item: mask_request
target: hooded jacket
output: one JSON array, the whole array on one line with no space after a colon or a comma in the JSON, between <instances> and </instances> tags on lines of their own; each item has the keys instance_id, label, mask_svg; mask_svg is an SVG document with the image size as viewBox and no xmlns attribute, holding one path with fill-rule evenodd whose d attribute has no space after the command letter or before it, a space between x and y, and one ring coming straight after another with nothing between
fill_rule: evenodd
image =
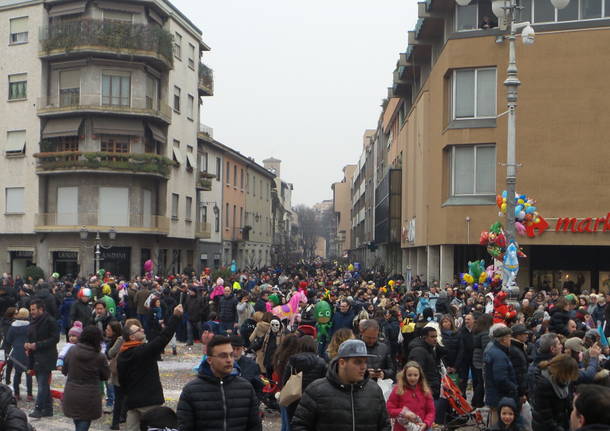
<instances>
[{"instance_id":1,"label":"hooded jacket","mask_svg":"<svg viewBox=\"0 0 610 431\"><path fill-rule=\"evenodd\" d=\"M424 374L432 392L434 399L438 399L440 395L441 384L440 363L440 358L437 357L437 353L434 347L425 342L423 338L415 338L409 345L409 353L408 360L414 360L422 367Z\"/></svg>"},{"instance_id":2,"label":"hooded jacket","mask_svg":"<svg viewBox=\"0 0 610 431\"><path fill-rule=\"evenodd\" d=\"M484 353L484 361L485 365L484 369L485 387L485 405L496 408L500 400L505 397L517 398L518 394L518 386L515 371L509 358L509 349L501 345L498 341L494 340L486 349Z\"/></svg>"},{"instance_id":3,"label":"hooded jacket","mask_svg":"<svg viewBox=\"0 0 610 431\"><path fill-rule=\"evenodd\" d=\"M334 359L331 363L325 378L318 379L309 385L305 390L295 412L291 425L292 431L331 431L390 431L391 427L382 391L376 383L368 378L368 373L363 380L355 384L342 384L338 376L338 360Z\"/></svg>"},{"instance_id":4,"label":"hooded jacket","mask_svg":"<svg viewBox=\"0 0 610 431\"><path fill-rule=\"evenodd\" d=\"M515 400L511 398L506 397L501 399L498 405L498 417L502 407L510 407L514 413L514 421L510 426L506 426L499 418L498 422L491 427L490 431L525 431L526 429L520 416L517 407Z\"/></svg>"},{"instance_id":5,"label":"hooded jacket","mask_svg":"<svg viewBox=\"0 0 610 431\"><path fill-rule=\"evenodd\" d=\"M28 365L28 359L25 353L24 345L27 340L27 334L30 323L26 320L15 320L11 325L6 336L6 343L12 348L11 357L23 365ZM23 371L26 369L15 362L15 366L17 370Z\"/></svg>"},{"instance_id":6,"label":"hooded jacket","mask_svg":"<svg viewBox=\"0 0 610 431\"><path fill-rule=\"evenodd\" d=\"M181 431L205 431L210 430L227 431L254 431L263 430L258 410L258 401L252 385L245 379L238 376L239 370L235 368L230 375L220 379L214 375L207 360L202 366L196 379L188 383L183 389L177 405L178 427Z\"/></svg>"},{"instance_id":7,"label":"hooded jacket","mask_svg":"<svg viewBox=\"0 0 610 431\"><path fill-rule=\"evenodd\" d=\"M6 385L0 384L0 429L4 431L29 431L33 429L29 424L25 413L18 408L17 409L16 401L10 388Z\"/></svg>"}]
</instances>

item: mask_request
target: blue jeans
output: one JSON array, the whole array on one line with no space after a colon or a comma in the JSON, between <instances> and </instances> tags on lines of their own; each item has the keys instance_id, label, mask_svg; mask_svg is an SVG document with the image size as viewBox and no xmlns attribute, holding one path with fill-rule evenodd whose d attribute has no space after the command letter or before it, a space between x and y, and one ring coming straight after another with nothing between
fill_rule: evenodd
<instances>
[{"instance_id":1,"label":"blue jeans","mask_svg":"<svg viewBox=\"0 0 610 431\"><path fill-rule=\"evenodd\" d=\"M53 413L53 407L50 389L50 382L51 372L37 372L36 376L38 393L36 399L35 409L40 411L44 413Z\"/></svg>"},{"instance_id":2,"label":"blue jeans","mask_svg":"<svg viewBox=\"0 0 610 431\"><path fill-rule=\"evenodd\" d=\"M88 431L90 426L91 422L90 420L84 420L74 419L73 421L75 425L75 431Z\"/></svg>"},{"instance_id":3,"label":"blue jeans","mask_svg":"<svg viewBox=\"0 0 610 431\"><path fill-rule=\"evenodd\" d=\"M281 431L289 431L291 430L290 425L290 419L289 417L287 408L283 406L280 406L281 422Z\"/></svg>"},{"instance_id":4,"label":"blue jeans","mask_svg":"<svg viewBox=\"0 0 610 431\"><path fill-rule=\"evenodd\" d=\"M32 395L33 379L31 375L27 374L27 372L20 367L18 365L15 369L15 373L13 379L13 386L15 395L20 395L20 387L22 375L25 374L26 378L27 395Z\"/></svg>"},{"instance_id":5,"label":"blue jeans","mask_svg":"<svg viewBox=\"0 0 610 431\"><path fill-rule=\"evenodd\" d=\"M236 322L220 322L220 325L222 333L226 335L227 331L230 330L233 332L236 332L235 323Z\"/></svg>"},{"instance_id":6,"label":"blue jeans","mask_svg":"<svg viewBox=\"0 0 610 431\"><path fill-rule=\"evenodd\" d=\"M111 384L113 383L105 382L106 392L106 406L108 407L112 407L114 402L115 397L114 396L114 386Z\"/></svg>"}]
</instances>

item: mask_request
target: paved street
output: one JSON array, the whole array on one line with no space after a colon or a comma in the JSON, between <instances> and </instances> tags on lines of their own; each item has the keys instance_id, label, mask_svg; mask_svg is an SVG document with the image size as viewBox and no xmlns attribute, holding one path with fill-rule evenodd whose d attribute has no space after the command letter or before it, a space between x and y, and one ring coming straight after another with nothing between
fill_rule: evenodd
<instances>
[{"instance_id":1,"label":"paved street","mask_svg":"<svg viewBox=\"0 0 610 431\"><path fill-rule=\"evenodd\" d=\"M200 353L200 346L196 345L191 348L179 344L178 349L178 356L164 355L164 361L158 363L167 404L175 409L183 386L194 377L193 367L199 363L201 357ZM62 431L74 429L72 420L63 415L59 399L54 401L55 416L51 418L45 418L38 420L31 420L32 425L39 431ZM92 423L91 430L95 431L108 430L111 422L111 414L104 414L102 418ZM263 422L265 431L279 430L280 426L279 413L278 415L266 416ZM66 379L61 373L55 372L53 376L52 389L62 390ZM29 413L33 408L33 404L24 401L19 402L19 407ZM26 393L25 386L23 386L22 394ZM62 343L57 347L61 351ZM37 386L34 380L34 389ZM171 349L167 348L168 354Z\"/></svg>"}]
</instances>

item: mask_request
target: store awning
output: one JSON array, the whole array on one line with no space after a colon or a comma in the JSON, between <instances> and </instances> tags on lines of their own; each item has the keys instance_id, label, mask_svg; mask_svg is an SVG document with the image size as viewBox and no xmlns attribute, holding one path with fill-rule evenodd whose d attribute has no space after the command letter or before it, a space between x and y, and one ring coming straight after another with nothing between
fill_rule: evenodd
<instances>
[{"instance_id":1,"label":"store awning","mask_svg":"<svg viewBox=\"0 0 610 431\"><path fill-rule=\"evenodd\" d=\"M184 160L181 153L179 148L173 147L173 157L174 161L175 161L181 165L184 163Z\"/></svg>"},{"instance_id":2,"label":"store awning","mask_svg":"<svg viewBox=\"0 0 610 431\"><path fill-rule=\"evenodd\" d=\"M93 118L93 133L97 135L116 135L139 136L144 136L144 129L143 122L140 120L125 119L108 117L106 118Z\"/></svg>"},{"instance_id":3,"label":"store awning","mask_svg":"<svg viewBox=\"0 0 610 431\"><path fill-rule=\"evenodd\" d=\"M154 140L163 143L167 143L167 137L165 133L159 128L147 122L147 126L151 133Z\"/></svg>"},{"instance_id":4,"label":"store awning","mask_svg":"<svg viewBox=\"0 0 610 431\"><path fill-rule=\"evenodd\" d=\"M68 136L78 136L79 129L82 122L82 117L76 117L74 118L64 118L54 119L48 120L44 128L41 136L45 139Z\"/></svg>"},{"instance_id":5,"label":"store awning","mask_svg":"<svg viewBox=\"0 0 610 431\"><path fill-rule=\"evenodd\" d=\"M84 13L86 8L86 1L75 1L54 6L49 10L48 15L50 17L55 17L67 15L80 14Z\"/></svg>"},{"instance_id":6,"label":"store awning","mask_svg":"<svg viewBox=\"0 0 610 431\"><path fill-rule=\"evenodd\" d=\"M187 167L189 167L192 169L196 169L197 165L196 164L195 158L193 154L188 152L186 153L187 163Z\"/></svg>"}]
</instances>

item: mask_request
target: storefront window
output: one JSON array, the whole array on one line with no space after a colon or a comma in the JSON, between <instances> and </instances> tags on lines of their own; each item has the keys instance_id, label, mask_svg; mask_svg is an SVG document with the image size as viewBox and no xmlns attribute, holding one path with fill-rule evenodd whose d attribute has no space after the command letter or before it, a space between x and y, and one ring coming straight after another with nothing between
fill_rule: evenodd
<instances>
[{"instance_id":1,"label":"storefront window","mask_svg":"<svg viewBox=\"0 0 610 431\"><path fill-rule=\"evenodd\" d=\"M591 271L579 271L561 270L553 271L535 270L533 273L533 281L536 288L548 291L552 289L556 289L560 291L565 288L571 292L579 294L583 290L591 291Z\"/></svg>"}]
</instances>

